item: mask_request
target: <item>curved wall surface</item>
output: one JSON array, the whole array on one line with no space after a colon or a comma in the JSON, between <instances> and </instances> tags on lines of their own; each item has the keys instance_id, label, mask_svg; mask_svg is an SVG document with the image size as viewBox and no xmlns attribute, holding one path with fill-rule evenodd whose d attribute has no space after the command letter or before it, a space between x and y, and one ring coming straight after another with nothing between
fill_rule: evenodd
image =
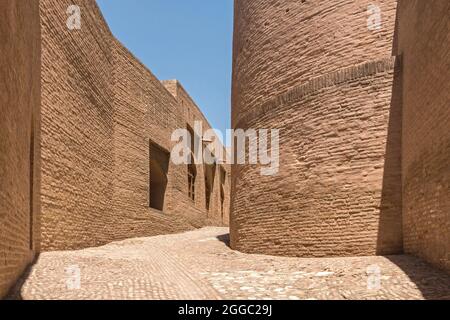
<instances>
[{"instance_id":1,"label":"curved wall surface","mask_svg":"<svg viewBox=\"0 0 450 320\"><path fill-rule=\"evenodd\" d=\"M396 6L395 0L378 1L381 17L381 29L368 30L368 1L278 1L248 0L235 2L235 22L232 120L234 129L280 129L280 171L274 176L262 176L257 165L234 166L232 170L232 194L231 243L233 248L246 252L300 256L369 255L398 253L402 251L401 202L401 129L400 60L392 59Z\"/></svg>"}]
</instances>

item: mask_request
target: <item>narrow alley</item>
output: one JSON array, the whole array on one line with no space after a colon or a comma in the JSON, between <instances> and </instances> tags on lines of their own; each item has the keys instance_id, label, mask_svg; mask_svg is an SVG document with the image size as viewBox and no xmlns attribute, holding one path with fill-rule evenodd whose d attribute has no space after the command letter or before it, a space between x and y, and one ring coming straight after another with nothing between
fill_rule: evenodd
<instances>
[{"instance_id":1,"label":"narrow alley","mask_svg":"<svg viewBox=\"0 0 450 320\"><path fill-rule=\"evenodd\" d=\"M43 252L26 277L26 281L16 287L13 299L163 299L209 299L357 299L450 299L450 276L413 257L407 256L334 258L294 258L244 254L228 248L228 228L206 228L181 234L132 239L113 243L106 246L75 251ZM79 270L79 286L73 286L75 273ZM379 279L374 278L373 269L379 268Z\"/></svg>"}]
</instances>

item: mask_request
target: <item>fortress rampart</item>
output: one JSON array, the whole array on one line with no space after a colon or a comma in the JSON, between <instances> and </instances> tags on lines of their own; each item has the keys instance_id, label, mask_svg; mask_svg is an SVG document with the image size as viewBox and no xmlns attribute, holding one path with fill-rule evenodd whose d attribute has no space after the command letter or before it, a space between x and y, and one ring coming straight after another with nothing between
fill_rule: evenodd
<instances>
[{"instance_id":1,"label":"fortress rampart","mask_svg":"<svg viewBox=\"0 0 450 320\"><path fill-rule=\"evenodd\" d=\"M251 0L236 2L235 23L233 89L233 128L280 128L280 171L277 175L262 177L255 165L233 169L233 182L231 232L232 247L243 251L280 255L311 256L331 256L393 254L402 252L401 221L400 128L401 115L398 97L393 95L401 62L391 58L396 5L395 1L381 1L382 29L375 33L367 29L367 1L319 1L273 2Z\"/></svg>"},{"instance_id":2,"label":"fortress rampart","mask_svg":"<svg viewBox=\"0 0 450 320\"><path fill-rule=\"evenodd\" d=\"M450 271L450 97L450 19L450 2L445 0L424 1L416 0L410 1L404 0L399 2L398 15L398 34L397 51L402 55L404 62L402 77L403 83L402 93L403 105L402 169L404 249L406 253L416 255L445 270Z\"/></svg>"},{"instance_id":3,"label":"fortress rampart","mask_svg":"<svg viewBox=\"0 0 450 320\"><path fill-rule=\"evenodd\" d=\"M39 177L39 137L40 95L40 66L41 50L39 20L39 7L37 2L19 1L0 1L0 69L1 75L0 88L0 299L32 260L35 252L39 250Z\"/></svg>"},{"instance_id":4,"label":"fortress rampart","mask_svg":"<svg viewBox=\"0 0 450 320\"><path fill-rule=\"evenodd\" d=\"M151 143L168 154L175 143L170 140L173 130L186 127L192 120L185 117L185 106L161 84L159 80L113 37L94 1L81 1L82 24L81 30L71 30L66 27L68 1L57 1L46 0L40 1L42 32L42 200L42 246L44 250L74 249L89 246L95 246L124 238L155 235L182 231L209 224L226 224L216 203L212 203L207 213L205 201L200 201L204 192L204 173L199 170L196 179L196 203L188 197L188 183L187 166L175 166L171 161L167 161L164 201L159 209L165 213L149 208L150 181L153 177L150 171ZM219 192L217 185L213 192L216 202ZM205 122L203 117L198 114L194 118Z\"/></svg>"},{"instance_id":5,"label":"fortress rampart","mask_svg":"<svg viewBox=\"0 0 450 320\"><path fill-rule=\"evenodd\" d=\"M449 0L382 0L372 3L360 0L314 1L282 1L236 0L233 70L232 121L234 129L280 129L280 170L276 176L261 176L259 165L174 165L167 157L174 144L170 137L174 129L194 127L195 120L201 121L205 130L211 127L198 107L177 80L160 81L114 37L93 0L78 0L82 18L81 30L70 30L66 24L71 0L2 0L0 4L0 75L1 79L0 104L0 297L4 296L39 251L70 250L102 245L115 240L179 232L203 226L231 224L231 247L244 252L307 257L345 256L406 253L415 255L446 271L450 272L450 117ZM368 5L379 6L381 28L368 28Z\"/></svg>"},{"instance_id":6,"label":"fortress rampart","mask_svg":"<svg viewBox=\"0 0 450 320\"><path fill-rule=\"evenodd\" d=\"M412 253L420 256L440 267L449 270L449 196L448 179L444 163L448 163L449 112L448 67L448 20L448 2L438 0L432 4L419 1L378 1L373 4L366 1L276 1L249 0L235 2L235 25L233 69L232 120L234 129L280 128L280 173L273 176L261 176L258 167L253 165L236 166L232 167L231 247L245 252L308 257ZM378 6L381 19L380 29L368 28L369 13L367 8L374 4Z\"/></svg>"},{"instance_id":7,"label":"fortress rampart","mask_svg":"<svg viewBox=\"0 0 450 320\"><path fill-rule=\"evenodd\" d=\"M68 18L67 9L74 2L67 0L40 0L21 5L22 1L6 0L1 3L1 35L7 37L2 43L1 75L11 88L1 91L2 125L0 161L2 177L0 213L1 240L0 245L0 296L3 296L31 260L35 251L72 250L102 245L116 240L180 232L208 225L227 225L229 216L229 167L218 165L208 171L208 180L201 164L195 165L191 176L188 165L174 165L168 158L173 145L171 134L175 129L193 127L196 120L202 121L204 130L211 128L205 118L178 81L167 81L163 84L112 35L94 0L75 1L81 10L81 29L70 30L66 24ZM30 156L31 146L37 150Z\"/></svg>"}]
</instances>

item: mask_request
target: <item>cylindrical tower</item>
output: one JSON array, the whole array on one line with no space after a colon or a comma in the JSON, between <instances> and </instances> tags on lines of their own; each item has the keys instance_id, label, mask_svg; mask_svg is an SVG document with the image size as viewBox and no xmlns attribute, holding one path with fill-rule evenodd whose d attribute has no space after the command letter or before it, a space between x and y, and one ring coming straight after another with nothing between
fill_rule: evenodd
<instances>
[{"instance_id":1,"label":"cylindrical tower","mask_svg":"<svg viewBox=\"0 0 450 320\"><path fill-rule=\"evenodd\" d=\"M231 246L243 252L298 256L328 256L363 255L397 253L402 251L401 220L401 181L400 168L401 106L398 65L392 55L394 37L396 6L396 0L379 0L375 2L360 0L329 0L325 1L299 0L237 0L235 6L232 112L233 129L280 129L280 168L276 175L262 176L258 165L234 165L232 172Z\"/></svg>"}]
</instances>

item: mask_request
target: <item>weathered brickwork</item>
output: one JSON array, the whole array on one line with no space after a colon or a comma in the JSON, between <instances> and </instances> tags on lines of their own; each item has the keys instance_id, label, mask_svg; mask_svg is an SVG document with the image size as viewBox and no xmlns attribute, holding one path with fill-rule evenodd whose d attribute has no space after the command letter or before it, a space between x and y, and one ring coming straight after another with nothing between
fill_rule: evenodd
<instances>
[{"instance_id":1,"label":"weathered brickwork","mask_svg":"<svg viewBox=\"0 0 450 320\"><path fill-rule=\"evenodd\" d=\"M30 2L10 0L0 1L0 70L1 74L0 105L0 298L7 293L10 287L32 259L34 254L39 248L39 200L37 191L39 190L39 112L40 104L40 47L39 8L37 2Z\"/></svg>"},{"instance_id":2,"label":"weathered brickwork","mask_svg":"<svg viewBox=\"0 0 450 320\"><path fill-rule=\"evenodd\" d=\"M430 6L430 1L404 0L399 2L397 38L398 53L402 55L404 63L403 78L403 151L402 155L404 240L405 252L417 255L450 272L450 104L450 83L449 79L450 69L450 2L446 0L434 0Z\"/></svg>"},{"instance_id":3,"label":"weathered brickwork","mask_svg":"<svg viewBox=\"0 0 450 320\"><path fill-rule=\"evenodd\" d=\"M161 84L159 80L113 37L94 1L76 1L81 8L82 24L81 30L69 30L66 25L67 16L66 10L72 1L40 0L41 11L43 50L42 158L42 244L44 250L73 249L98 245L120 239L177 232L207 225L226 225L218 206L212 206L208 212L205 204L201 202L203 174L200 169L196 181L200 186L195 190L199 200L196 204L188 196L188 183L187 166L169 163L163 212L150 208L150 144L155 144L169 153L172 148L171 133L178 128L185 128L189 120L186 116L185 106ZM196 105L191 101L191 108L197 113L196 117L207 123ZM216 200L220 193L217 187L213 192ZM178 83L178 91L185 92Z\"/></svg>"},{"instance_id":4,"label":"weathered brickwork","mask_svg":"<svg viewBox=\"0 0 450 320\"><path fill-rule=\"evenodd\" d=\"M235 187L238 191L246 187L246 192L233 192L233 206L232 227L238 233L233 236L233 245L243 251L261 250L265 253L287 255L314 256L394 254L402 251L401 225L400 170L400 131L394 128L389 133L389 122L399 122L400 116L397 103L391 103L391 90L394 80L394 61L387 59L354 67L316 79L278 98L266 112L261 112L257 120L247 121L245 128L281 128L280 139L280 171L276 176L262 177L257 167L248 166L236 169L237 179ZM386 152L386 146L394 137L397 143ZM384 88L384 92L379 92L372 87ZM385 156L393 162L385 163ZM330 86L326 86L327 79L331 80Z\"/></svg>"},{"instance_id":5,"label":"weathered brickwork","mask_svg":"<svg viewBox=\"0 0 450 320\"><path fill-rule=\"evenodd\" d=\"M262 177L257 166L233 167L231 241L234 248L247 252L302 256L333 256L389 254L402 252L401 217L400 132L401 112L400 99L392 92L398 88L400 63L391 58L396 1L380 1L383 25L381 30L374 32L367 29L367 1L279 1L271 2L255 0L236 2L233 86L233 128L269 128L280 129L280 171L277 175Z\"/></svg>"},{"instance_id":6,"label":"weathered brickwork","mask_svg":"<svg viewBox=\"0 0 450 320\"><path fill-rule=\"evenodd\" d=\"M247 252L305 256L360 255L407 253L414 254L448 271L450 250L450 179L448 167L450 151L449 94L449 1L379 1L372 3L365 1L275 1L249 0L235 2L235 21L232 119L234 128L276 128L281 130L280 147L281 163L280 174L270 177L261 177L257 166L234 166L232 170L231 243L234 248ZM371 3L380 7L381 30L368 29L368 7Z\"/></svg>"},{"instance_id":7,"label":"weathered brickwork","mask_svg":"<svg viewBox=\"0 0 450 320\"><path fill-rule=\"evenodd\" d=\"M230 166L226 164L218 163L215 169L214 176L213 187L211 191L211 197L209 200L209 211L206 205L205 174L205 167L201 164L196 164L197 176L195 184L196 196L194 200L189 199L188 207L193 205L202 212L207 212L208 218L217 219L223 223L228 225L229 220L229 216L230 196L229 198L231 173ZM182 121L179 125L180 129L188 126L193 129L196 121L202 124L203 133L212 128L208 121L193 100L177 80L169 80L161 82L166 88L177 100L181 110L180 114ZM187 189L187 181L184 177L183 173L179 190L182 192ZM221 187L224 191L223 208L221 198ZM183 201L175 201L174 205L183 205ZM225 177L221 177L221 170L225 171Z\"/></svg>"},{"instance_id":8,"label":"weathered brickwork","mask_svg":"<svg viewBox=\"0 0 450 320\"><path fill-rule=\"evenodd\" d=\"M113 145L114 121L113 88L110 84L112 77L112 54L109 42L110 34L99 12L95 10L85 11L93 6L91 1L82 1L78 4L82 6L82 30L69 30L66 25L67 17L66 10L73 1L53 1L45 0L40 2L42 37L42 135L41 139L42 159L42 184L41 188L42 212L42 250L63 249L71 249L104 243L107 238L107 222L112 222L114 217L112 207L114 163ZM114 237L115 231L110 235Z\"/></svg>"},{"instance_id":9,"label":"weathered brickwork","mask_svg":"<svg viewBox=\"0 0 450 320\"><path fill-rule=\"evenodd\" d=\"M116 240L184 231L207 225L228 225L229 215L230 167L217 166L213 176L219 177L223 170L227 179L215 178L207 211L203 166L198 165L194 201L189 196L187 166L168 163L164 201L160 211L151 208L151 183L157 175L150 168L154 145L168 154L175 143L171 141L171 134L175 129L193 126L193 120L201 120L205 129L211 128L199 109L177 81L161 82L114 38L94 1L41 0L32 1L29 7L18 1L5 1L1 3L2 61L2 78L7 86L1 96L2 117L0 162L1 166L0 257L0 296L4 295L37 251L66 250L97 246ZM77 4L81 10L81 29L72 30L67 26L68 6Z\"/></svg>"},{"instance_id":10,"label":"weathered brickwork","mask_svg":"<svg viewBox=\"0 0 450 320\"><path fill-rule=\"evenodd\" d=\"M41 0L27 6L15 1L2 1L2 74L8 87L2 90L1 190L0 295L2 297L42 244L42 250L75 249L99 245L119 239L184 231L206 225L227 225L227 219L219 209L220 185L214 188L209 212L201 196L203 175L200 169L197 178L198 204L188 198L187 165L176 166L170 163L165 205L162 212L149 208L150 140L170 152L173 143L170 139L173 130L184 127L191 121L186 117L183 105L136 59L113 37L94 1L78 1L82 16L82 30L69 30L66 25L68 8L72 1ZM207 123L196 105L189 101L198 119ZM42 118L42 136L39 132L39 118ZM42 171L42 183L39 189L39 175ZM39 99L42 84L42 105ZM177 82L179 92L184 91ZM230 199L226 191L227 204Z\"/></svg>"},{"instance_id":11,"label":"weathered brickwork","mask_svg":"<svg viewBox=\"0 0 450 320\"><path fill-rule=\"evenodd\" d=\"M5 295L26 267L40 251L70 250L98 246L118 240L180 232L210 225L222 226L231 223L231 247L244 252L290 256L313 257L395 254L404 252L415 255L450 273L450 85L448 79L450 68L449 0L379 0L374 3L363 0L289 1L235 0L235 23L232 100L232 124L235 129L280 129L280 171L275 176L261 176L259 165L178 165L164 160L176 142L170 140L174 129L194 128L196 121L201 121L204 131L212 128L197 105L177 80L160 81L113 36L94 0L2 0L0 4L0 116L0 298ZM172 280L164 276L163 290L156 289L156 297L178 297L172 288L179 287L181 296L210 296L210 287L203 287L209 271L200 265L204 277L193 285L184 280L167 288ZM168 253L159 247L149 261L157 261L152 270L165 269L172 263L177 271L192 253L164 260ZM81 8L81 30L69 30L67 8L74 4ZM381 29L368 29L368 6L373 4L380 7ZM224 290L223 283L233 281L233 274L219 280L212 272L218 290L237 297L242 295ZM227 240L215 231L194 241ZM274 270L263 274L264 282L271 281ZM411 293L409 283L406 296L417 297L417 292ZM360 272L365 261L383 261L362 258ZM417 262L411 275L417 279ZM242 291L240 275L235 284ZM329 289L319 293L330 298Z\"/></svg>"},{"instance_id":12,"label":"weathered brickwork","mask_svg":"<svg viewBox=\"0 0 450 320\"><path fill-rule=\"evenodd\" d=\"M368 30L367 26L369 1L364 0L348 1L344 0L310 1L281 1L245 0L235 2L235 19L233 93L232 119L234 124L252 108L257 108L268 100L278 96L287 90L320 76L354 65L391 56L396 7L396 0L375 1L382 13L382 29L375 32Z\"/></svg>"}]
</instances>

